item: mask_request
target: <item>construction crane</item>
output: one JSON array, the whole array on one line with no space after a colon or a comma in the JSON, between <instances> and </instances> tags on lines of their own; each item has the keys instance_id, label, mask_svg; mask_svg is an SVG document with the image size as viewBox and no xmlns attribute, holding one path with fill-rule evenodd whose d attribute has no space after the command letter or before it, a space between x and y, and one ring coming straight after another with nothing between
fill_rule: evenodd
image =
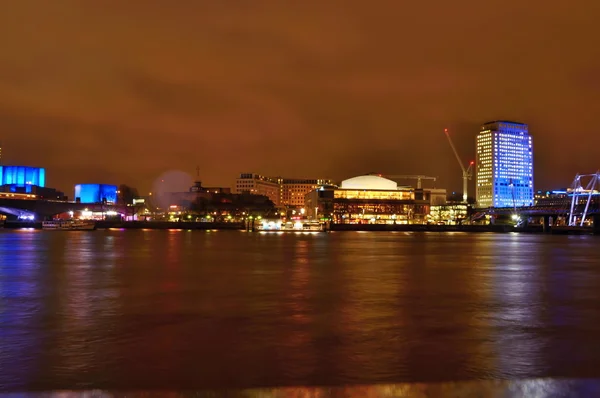
<instances>
[{"instance_id":1,"label":"construction crane","mask_svg":"<svg viewBox=\"0 0 600 398\"><path fill-rule=\"evenodd\" d=\"M432 180L434 183L437 179L437 177L433 177L421 175L382 175L387 178L396 180L397 179L416 179L417 181L417 189L421 189L422 187L422 180Z\"/></svg>"},{"instance_id":2,"label":"construction crane","mask_svg":"<svg viewBox=\"0 0 600 398\"><path fill-rule=\"evenodd\" d=\"M444 131L446 135L452 149L460 166L462 171L463 185L463 202L467 204L467 199L468 197L467 193L468 185L468 181L471 180L474 163L473 161L470 162L466 169L456 149L448 132L447 127Z\"/></svg>"}]
</instances>

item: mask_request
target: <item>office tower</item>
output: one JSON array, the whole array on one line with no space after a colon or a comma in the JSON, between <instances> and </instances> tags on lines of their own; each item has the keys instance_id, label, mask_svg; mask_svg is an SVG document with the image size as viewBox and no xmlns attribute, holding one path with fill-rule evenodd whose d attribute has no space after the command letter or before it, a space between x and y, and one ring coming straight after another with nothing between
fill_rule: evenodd
<instances>
[{"instance_id":1,"label":"office tower","mask_svg":"<svg viewBox=\"0 0 600 398\"><path fill-rule=\"evenodd\" d=\"M532 137L528 134L528 125L509 121L492 121L484 124L477 138L477 158L476 191L477 203L479 207L508 207L531 206L534 198Z\"/></svg>"}]
</instances>

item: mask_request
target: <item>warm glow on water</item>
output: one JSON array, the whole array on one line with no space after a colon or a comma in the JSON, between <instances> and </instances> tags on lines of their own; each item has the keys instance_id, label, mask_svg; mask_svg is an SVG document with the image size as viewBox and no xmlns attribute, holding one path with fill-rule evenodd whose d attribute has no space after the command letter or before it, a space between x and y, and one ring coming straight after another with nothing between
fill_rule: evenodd
<instances>
[{"instance_id":1,"label":"warm glow on water","mask_svg":"<svg viewBox=\"0 0 600 398\"><path fill-rule=\"evenodd\" d=\"M563 378L589 379L600 376L600 238L505 234L368 233L274 234L231 232L108 231L82 232L0 231L0 391L101 390L128 391L242 389L251 397L320 397L335 393L341 396L444 396L452 391L464 391L462 396L544 391L550 396L561 391L599 391L597 382L559 380ZM523 380L518 382L477 382L483 380ZM331 386L337 388L296 388L291 386ZM263 387L291 387L272 391Z\"/></svg>"}]
</instances>

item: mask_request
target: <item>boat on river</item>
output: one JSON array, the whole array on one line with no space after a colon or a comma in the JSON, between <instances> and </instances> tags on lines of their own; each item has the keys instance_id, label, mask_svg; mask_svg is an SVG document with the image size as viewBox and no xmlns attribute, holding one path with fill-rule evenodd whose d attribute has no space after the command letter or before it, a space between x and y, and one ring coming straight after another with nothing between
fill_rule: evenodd
<instances>
[{"instance_id":1,"label":"boat on river","mask_svg":"<svg viewBox=\"0 0 600 398\"><path fill-rule=\"evenodd\" d=\"M320 232L325 231L325 224L318 222L320 221L299 220L283 222L282 220L264 220L256 225L256 230L260 231L283 232Z\"/></svg>"},{"instance_id":2,"label":"boat on river","mask_svg":"<svg viewBox=\"0 0 600 398\"><path fill-rule=\"evenodd\" d=\"M96 222L92 220L55 220L51 221L42 221L42 229L45 230L94 230L96 227Z\"/></svg>"}]
</instances>

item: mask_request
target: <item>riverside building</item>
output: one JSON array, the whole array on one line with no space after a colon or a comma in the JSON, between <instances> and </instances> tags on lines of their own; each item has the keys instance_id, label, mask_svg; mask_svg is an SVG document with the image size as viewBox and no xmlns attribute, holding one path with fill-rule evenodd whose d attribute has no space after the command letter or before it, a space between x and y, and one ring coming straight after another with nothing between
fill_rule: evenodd
<instances>
[{"instance_id":1,"label":"riverside building","mask_svg":"<svg viewBox=\"0 0 600 398\"><path fill-rule=\"evenodd\" d=\"M534 201L533 174L533 159L532 138L529 134L527 124L508 121L494 121L483 124L477 138L477 148L476 197L478 207L508 207L531 206Z\"/></svg>"},{"instance_id":2,"label":"riverside building","mask_svg":"<svg viewBox=\"0 0 600 398\"><path fill-rule=\"evenodd\" d=\"M235 193L241 194L242 193L247 193L266 196L273 202L275 206L280 206L280 185L277 179L264 176L252 173L243 173L236 179Z\"/></svg>"},{"instance_id":3,"label":"riverside building","mask_svg":"<svg viewBox=\"0 0 600 398\"><path fill-rule=\"evenodd\" d=\"M308 193L305 200L307 217L330 220L335 223L348 224L402 224L425 223L429 213L430 203L429 192L411 187L401 187L394 181L375 175L365 175L344 180L339 187L325 185Z\"/></svg>"},{"instance_id":4,"label":"riverside building","mask_svg":"<svg viewBox=\"0 0 600 398\"><path fill-rule=\"evenodd\" d=\"M306 194L320 186L333 184L332 180L322 179L295 179L276 177L268 177L257 174L249 173L243 173L236 181L236 193L249 193L267 196L277 207L296 208L303 208L305 205L305 198Z\"/></svg>"}]
</instances>

